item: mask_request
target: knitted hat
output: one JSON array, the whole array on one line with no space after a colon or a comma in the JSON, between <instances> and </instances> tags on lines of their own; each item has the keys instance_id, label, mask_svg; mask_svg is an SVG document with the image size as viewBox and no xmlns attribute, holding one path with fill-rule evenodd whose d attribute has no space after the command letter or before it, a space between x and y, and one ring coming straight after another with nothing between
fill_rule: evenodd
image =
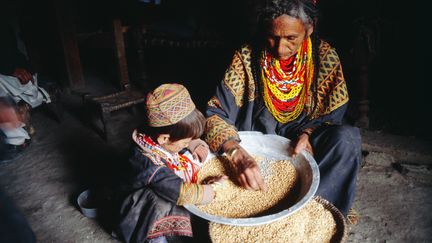
<instances>
[{"instance_id":1,"label":"knitted hat","mask_svg":"<svg viewBox=\"0 0 432 243\"><path fill-rule=\"evenodd\" d=\"M158 87L147 95L146 106L147 114L148 118L149 126L154 127L161 127L175 124L187 116L195 109L195 105L192 100L187 90L183 85L174 83L167 84L163 84Z\"/></svg>"}]
</instances>

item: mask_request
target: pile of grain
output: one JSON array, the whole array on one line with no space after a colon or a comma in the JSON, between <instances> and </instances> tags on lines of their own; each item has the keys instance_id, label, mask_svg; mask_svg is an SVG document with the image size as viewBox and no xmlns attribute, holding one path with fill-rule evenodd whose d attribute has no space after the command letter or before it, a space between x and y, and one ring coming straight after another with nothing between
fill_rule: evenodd
<instances>
[{"instance_id":1,"label":"pile of grain","mask_svg":"<svg viewBox=\"0 0 432 243\"><path fill-rule=\"evenodd\" d=\"M295 168L291 162L286 160L276 161L269 161L255 156L263 176L268 188L267 192L247 190L235 184L233 181L235 177L232 172L232 168L228 167L229 161L222 161L216 157L205 164L198 175L198 179L200 182L209 177L225 174L229 176L230 180L226 182L224 188L218 190L216 200L208 205L198 206L199 209L209 214L214 215L231 218L244 218L254 216L264 212L278 205L281 201L285 201L289 194L294 188L297 178L297 174ZM287 204L285 208L290 207Z\"/></svg>"},{"instance_id":2,"label":"pile of grain","mask_svg":"<svg viewBox=\"0 0 432 243\"><path fill-rule=\"evenodd\" d=\"M293 243L302 242L309 243L338 242L343 241L345 225L341 214L333 207L328 207L328 202L319 198L314 199L316 200L312 200L297 212L290 216L269 224L258 226L233 226L214 223L210 223L209 231L211 239L213 243L223 243L228 242L232 243L257 242L279 242L284 243L288 242Z\"/></svg>"}]
</instances>

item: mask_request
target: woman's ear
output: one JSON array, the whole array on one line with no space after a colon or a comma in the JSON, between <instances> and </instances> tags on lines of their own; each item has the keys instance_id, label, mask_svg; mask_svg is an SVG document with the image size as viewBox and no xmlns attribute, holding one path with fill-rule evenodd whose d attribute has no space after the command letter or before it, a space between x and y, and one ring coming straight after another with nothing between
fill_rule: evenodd
<instances>
[{"instance_id":1,"label":"woman's ear","mask_svg":"<svg viewBox=\"0 0 432 243\"><path fill-rule=\"evenodd\" d=\"M306 32L307 36L308 37L313 33L314 29L314 28L311 24L307 29L307 34Z\"/></svg>"},{"instance_id":2,"label":"woman's ear","mask_svg":"<svg viewBox=\"0 0 432 243\"><path fill-rule=\"evenodd\" d=\"M167 143L169 141L170 135L168 134L159 134L157 138L157 142L161 145Z\"/></svg>"}]
</instances>

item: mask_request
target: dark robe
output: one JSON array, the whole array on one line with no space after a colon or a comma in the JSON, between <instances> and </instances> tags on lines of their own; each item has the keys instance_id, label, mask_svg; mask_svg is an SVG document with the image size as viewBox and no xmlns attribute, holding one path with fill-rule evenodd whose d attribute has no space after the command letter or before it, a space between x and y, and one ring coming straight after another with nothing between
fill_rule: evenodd
<instances>
[{"instance_id":1,"label":"dark robe","mask_svg":"<svg viewBox=\"0 0 432 243\"><path fill-rule=\"evenodd\" d=\"M192 230L189 213L184 207L176 205L178 199L180 194L180 188L183 180L167 167L163 165L163 160L156 163L151 159L143 154L140 149L136 146L129 161L131 165L131 170L128 176L131 179L120 188L127 194L122 201L119 218L119 223L114 235L126 242L144 242L162 236L192 236Z\"/></svg>"}]
</instances>

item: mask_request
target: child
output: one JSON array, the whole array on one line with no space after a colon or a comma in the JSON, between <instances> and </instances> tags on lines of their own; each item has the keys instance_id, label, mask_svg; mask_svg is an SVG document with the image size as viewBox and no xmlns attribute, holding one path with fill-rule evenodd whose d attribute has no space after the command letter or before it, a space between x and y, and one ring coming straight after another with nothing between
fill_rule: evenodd
<instances>
[{"instance_id":1,"label":"child","mask_svg":"<svg viewBox=\"0 0 432 243\"><path fill-rule=\"evenodd\" d=\"M197 110L186 88L179 84L163 84L147 95L146 108L148 121L146 128L142 131L135 130L132 136L135 146L130 162L132 167L133 174L130 178L129 193L123 201L120 211L120 221L116 234L126 242L167 242L166 236L192 236L192 229L188 211L180 205L193 204L203 204L210 203L216 195L214 190L226 177L217 178L213 184L202 185L197 183L197 176L201 163L185 156L182 152L188 149L199 160L204 161L208 153L208 146L199 138L204 131L205 119L201 112Z\"/></svg>"}]
</instances>

